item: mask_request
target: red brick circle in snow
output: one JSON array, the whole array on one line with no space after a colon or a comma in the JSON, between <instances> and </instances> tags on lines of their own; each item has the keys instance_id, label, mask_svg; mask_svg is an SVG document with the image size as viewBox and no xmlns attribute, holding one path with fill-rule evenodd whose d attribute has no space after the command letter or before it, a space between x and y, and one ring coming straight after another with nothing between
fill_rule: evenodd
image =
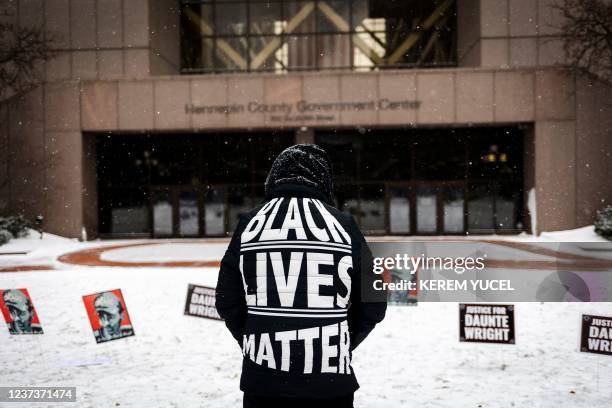
<instances>
[{"instance_id":1,"label":"red brick circle in snow","mask_svg":"<svg viewBox=\"0 0 612 408\"><path fill-rule=\"evenodd\" d=\"M133 267L220 267L220 260L202 261L181 261L159 262L133 262L105 260L101 259L103 253L111 250L134 247L164 245L170 243L200 243L205 244L211 241L186 241L144 242L129 244L110 245L86 249L62 255L57 259L61 262L71 264L87 266ZM229 242L226 240L220 240L217 242Z\"/></svg>"}]
</instances>

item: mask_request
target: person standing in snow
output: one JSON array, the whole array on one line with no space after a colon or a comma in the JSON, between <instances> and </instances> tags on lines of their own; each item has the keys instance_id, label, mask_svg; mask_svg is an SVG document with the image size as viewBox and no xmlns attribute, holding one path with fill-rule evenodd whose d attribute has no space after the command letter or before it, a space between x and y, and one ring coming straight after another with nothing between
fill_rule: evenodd
<instances>
[{"instance_id":1,"label":"person standing in snow","mask_svg":"<svg viewBox=\"0 0 612 408\"><path fill-rule=\"evenodd\" d=\"M243 407L301 407L353 407L353 394L359 387L351 363L353 351L384 317L386 309L386 293L374 293L372 286L364 280L371 276L372 256L353 217L342 213L333 206L332 167L326 152L315 144L299 144L286 149L275 159L265 184L266 202L241 217L221 264L216 290L216 308L233 336L242 349L243 363L240 387L244 394Z\"/></svg>"}]
</instances>

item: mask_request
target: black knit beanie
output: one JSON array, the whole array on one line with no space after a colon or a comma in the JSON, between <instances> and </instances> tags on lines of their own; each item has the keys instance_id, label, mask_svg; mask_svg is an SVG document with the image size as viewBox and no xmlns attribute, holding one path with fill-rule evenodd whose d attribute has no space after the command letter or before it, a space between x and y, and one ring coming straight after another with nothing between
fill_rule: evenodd
<instances>
[{"instance_id":1,"label":"black knit beanie","mask_svg":"<svg viewBox=\"0 0 612 408\"><path fill-rule=\"evenodd\" d=\"M328 202L333 202L332 197L333 186L332 177L332 168L331 163L327 154L322 148L314 144L298 144L285 149L278 155L273 163L265 183L265 190L266 196L276 186L282 184L293 184L302 185L317 189L324 194Z\"/></svg>"}]
</instances>

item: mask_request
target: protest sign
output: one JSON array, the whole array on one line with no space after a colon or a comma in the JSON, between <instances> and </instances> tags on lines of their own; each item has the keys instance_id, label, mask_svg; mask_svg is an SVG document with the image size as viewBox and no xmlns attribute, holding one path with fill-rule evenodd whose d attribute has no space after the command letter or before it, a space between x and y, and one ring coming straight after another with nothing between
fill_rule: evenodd
<instances>
[{"instance_id":1,"label":"protest sign","mask_svg":"<svg viewBox=\"0 0 612 408\"><path fill-rule=\"evenodd\" d=\"M27 289L12 289L0 290L0 308L9 329L9 333L14 335L23 334L44 334L39 319Z\"/></svg>"},{"instance_id":2,"label":"protest sign","mask_svg":"<svg viewBox=\"0 0 612 408\"><path fill-rule=\"evenodd\" d=\"M460 304L459 312L460 322L460 342L474 342L504 344L515 344L514 315L514 305L485 304Z\"/></svg>"},{"instance_id":3,"label":"protest sign","mask_svg":"<svg viewBox=\"0 0 612 408\"><path fill-rule=\"evenodd\" d=\"M215 288L213 288L189 284L187 294L184 314L186 315L213 319L222 320L215 307Z\"/></svg>"},{"instance_id":4,"label":"protest sign","mask_svg":"<svg viewBox=\"0 0 612 408\"><path fill-rule=\"evenodd\" d=\"M591 315L583 315L582 318L581 343L581 351L584 352L608 355L612 355L612 317L597 316Z\"/></svg>"},{"instance_id":5,"label":"protest sign","mask_svg":"<svg viewBox=\"0 0 612 408\"><path fill-rule=\"evenodd\" d=\"M97 344L126 337L133 336L134 332L124 299L120 289L119 289L82 296L85 306Z\"/></svg>"}]
</instances>

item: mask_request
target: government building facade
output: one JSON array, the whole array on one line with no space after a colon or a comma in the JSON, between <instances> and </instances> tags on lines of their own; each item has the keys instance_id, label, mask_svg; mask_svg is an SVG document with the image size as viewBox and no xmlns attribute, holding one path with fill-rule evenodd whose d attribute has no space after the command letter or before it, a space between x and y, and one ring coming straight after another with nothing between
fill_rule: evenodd
<instances>
[{"instance_id":1,"label":"government building facade","mask_svg":"<svg viewBox=\"0 0 612 408\"><path fill-rule=\"evenodd\" d=\"M371 235L423 235L510 234L570 229L591 224L596 211L612 201L612 110L609 87L567 67L561 34L562 17L549 0L418 0L396 1L364 0L4 0L0 19L41 26L56 35L57 56L39 68L43 81L34 91L0 101L0 214L43 215L45 231L83 239L114 237L226 237L236 226L239 215L263 200L263 183L275 155L294 143L317 143L328 151L334 166L335 199L339 208L354 215L364 232Z\"/></svg>"}]
</instances>

